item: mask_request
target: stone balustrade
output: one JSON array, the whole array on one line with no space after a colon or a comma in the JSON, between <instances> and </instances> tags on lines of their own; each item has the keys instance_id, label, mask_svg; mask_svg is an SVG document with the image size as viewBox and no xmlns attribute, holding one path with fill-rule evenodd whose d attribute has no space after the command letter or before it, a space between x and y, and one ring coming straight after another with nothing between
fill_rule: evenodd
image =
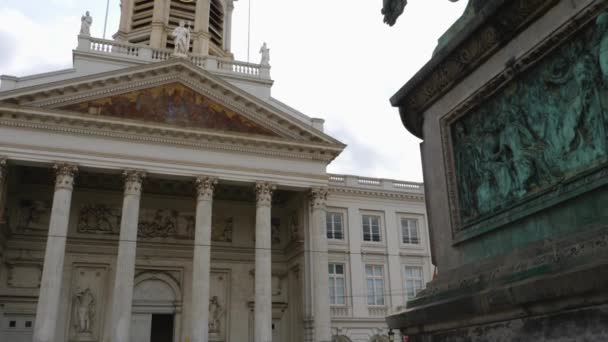
<instances>
[{"instance_id":1,"label":"stone balustrade","mask_svg":"<svg viewBox=\"0 0 608 342\"><path fill-rule=\"evenodd\" d=\"M329 186L341 186L358 188L395 191L402 192L424 194L424 187L423 183L409 182L388 179L372 178L347 175L329 174Z\"/></svg>"},{"instance_id":2,"label":"stone balustrade","mask_svg":"<svg viewBox=\"0 0 608 342\"><path fill-rule=\"evenodd\" d=\"M173 57L173 51L169 49L158 49L145 45L126 43L80 35L78 38L78 44L77 51L130 59L141 62L158 62L167 60ZM189 54L188 59L196 66L215 73L223 74L229 76L237 76L252 79L270 80L270 67L258 64L245 62L205 55Z\"/></svg>"},{"instance_id":3,"label":"stone balustrade","mask_svg":"<svg viewBox=\"0 0 608 342\"><path fill-rule=\"evenodd\" d=\"M331 306L330 309L331 313L331 317L348 317L349 315L349 308L346 306Z\"/></svg>"}]
</instances>

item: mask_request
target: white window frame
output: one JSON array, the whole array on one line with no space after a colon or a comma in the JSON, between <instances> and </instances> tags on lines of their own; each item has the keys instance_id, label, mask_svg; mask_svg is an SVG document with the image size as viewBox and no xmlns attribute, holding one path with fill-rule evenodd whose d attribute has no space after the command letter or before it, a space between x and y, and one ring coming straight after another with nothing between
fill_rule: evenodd
<instances>
[{"instance_id":1,"label":"white window frame","mask_svg":"<svg viewBox=\"0 0 608 342\"><path fill-rule=\"evenodd\" d=\"M426 284L425 280L424 271L424 267L421 265L411 265L407 264L409 265L404 265L403 270L403 274L404 294L406 300L410 300L414 298L421 290L425 289ZM414 268L419 269L420 273L420 277L408 277L408 268ZM410 289L413 290L413 294L410 294ZM411 285L408 285L408 282L411 282Z\"/></svg>"},{"instance_id":2,"label":"white window frame","mask_svg":"<svg viewBox=\"0 0 608 342\"><path fill-rule=\"evenodd\" d=\"M403 215L399 217L399 223L401 231L401 243L404 245L421 246L422 244L421 225L421 221L418 217L404 216ZM415 222L415 229L417 237L417 242L412 242L412 233L411 235L412 228L409 222ZM408 223L407 227L403 226L404 221ZM406 243L406 238L410 241ZM406 231L407 228L407 233Z\"/></svg>"},{"instance_id":3,"label":"white window frame","mask_svg":"<svg viewBox=\"0 0 608 342\"><path fill-rule=\"evenodd\" d=\"M383 232L382 234L383 226L383 222L382 215L378 213L363 212L361 215L361 223L362 243L369 243L378 244L383 243ZM366 217L376 217L378 220L378 234L379 240L374 242L373 238L373 234L371 222L370 223L370 240L365 240L365 226L364 221Z\"/></svg>"},{"instance_id":4,"label":"white window frame","mask_svg":"<svg viewBox=\"0 0 608 342\"><path fill-rule=\"evenodd\" d=\"M367 302L368 306L386 306L386 296L384 276L384 265L374 264L364 264L364 270L367 288ZM368 273L368 269L371 269L371 274ZM372 285L370 288L370 280ZM370 303L370 299L372 299L372 303ZM377 282L380 281L380 284Z\"/></svg>"},{"instance_id":5,"label":"white window frame","mask_svg":"<svg viewBox=\"0 0 608 342\"><path fill-rule=\"evenodd\" d=\"M346 238L346 216L343 210L328 209L326 217L326 236L329 241L345 242ZM341 231L342 237L341 239L335 238L335 224L332 220L331 229L332 233L332 237L329 237L330 228L330 224L329 220L332 215L341 216Z\"/></svg>"},{"instance_id":6,"label":"white window frame","mask_svg":"<svg viewBox=\"0 0 608 342\"><path fill-rule=\"evenodd\" d=\"M346 292L347 288L346 279L346 264L338 262L329 262L328 264L329 284L328 282L329 300L331 306L347 306L346 297L347 297ZM337 299L341 296L338 296L335 290L337 288L335 285L338 279L342 279L342 289L343 293L342 298L342 303ZM337 270L336 266L342 266L342 273L337 275L336 270ZM331 269L333 265L333 273ZM332 284L332 279L333 281L333 287Z\"/></svg>"}]
</instances>

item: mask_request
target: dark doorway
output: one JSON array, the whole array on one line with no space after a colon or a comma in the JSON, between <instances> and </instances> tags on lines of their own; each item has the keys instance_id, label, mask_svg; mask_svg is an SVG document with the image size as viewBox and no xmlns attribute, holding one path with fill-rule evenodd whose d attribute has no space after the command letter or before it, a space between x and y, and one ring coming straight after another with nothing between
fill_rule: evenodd
<instances>
[{"instance_id":1,"label":"dark doorway","mask_svg":"<svg viewBox=\"0 0 608 342\"><path fill-rule=\"evenodd\" d=\"M174 320L174 316L167 314L152 314L151 342L173 342Z\"/></svg>"}]
</instances>

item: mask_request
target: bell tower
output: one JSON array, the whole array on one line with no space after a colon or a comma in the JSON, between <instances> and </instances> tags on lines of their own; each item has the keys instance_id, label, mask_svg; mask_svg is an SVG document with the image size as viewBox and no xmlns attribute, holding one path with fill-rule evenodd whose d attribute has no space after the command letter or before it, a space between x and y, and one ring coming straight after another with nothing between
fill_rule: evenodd
<instances>
[{"instance_id":1,"label":"bell tower","mask_svg":"<svg viewBox=\"0 0 608 342\"><path fill-rule=\"evenodd\" d=\"M121 0L121 16L119 30L113 37L117 40L132 43L149 45L154 48L164 48L173 49L173 39L171 33L179 24L180 20L184 20L192 31L192 39L190 51L197 54L224 57L232 57L231 50L231 30L233 6L233 0Z\"/></svg>"}]
</instances>

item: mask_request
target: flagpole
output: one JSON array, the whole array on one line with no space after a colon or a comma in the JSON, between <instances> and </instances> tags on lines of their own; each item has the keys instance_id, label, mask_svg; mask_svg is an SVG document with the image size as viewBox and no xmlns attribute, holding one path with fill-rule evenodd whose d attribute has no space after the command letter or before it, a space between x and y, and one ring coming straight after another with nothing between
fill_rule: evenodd
<instances>
[{"instance_id":1,"label":"flagpole","mask_svg":"<svg viewBox=\"0 0 608 342\"><path fill-rule=\"evenodd\" d=\"M109 10L110 0L107 0L107 4L106 8L105 19L104 25L103 38L104 40L106 37L106 31L107 27L108 19Z\"/></svg>"},{"instance_id":2,"label":"flagpole","mask_svg":"<svg viewBox=\"0 0 608 342\"><path fill-rule=\"evenodd\" d=\"M249 64L250 60L250 42L251 22L251 4L252 0L249 0L248 3L248 22L247 49L247 61Z\"/></svg>"}]
</instances>

